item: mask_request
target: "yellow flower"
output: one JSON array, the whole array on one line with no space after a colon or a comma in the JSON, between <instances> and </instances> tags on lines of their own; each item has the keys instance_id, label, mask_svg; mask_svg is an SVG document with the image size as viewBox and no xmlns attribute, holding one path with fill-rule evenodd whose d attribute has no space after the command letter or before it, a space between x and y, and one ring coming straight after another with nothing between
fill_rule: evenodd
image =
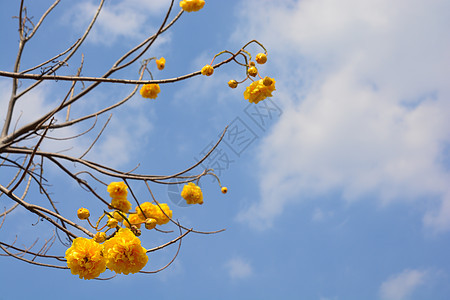
<instances>
[{"instance_id":1,"label":"yellow flower","mask_svg":"<svg viewBox=\"0 0 450 300\"><path fill-rule=\"evenodd\" d=\"M202 75L211 76L213 74L214 70L214 68L210 65L206 65L201 69L201 73Z\"/></svg>"},{"instance_id":2,"label":"yellow flower","mask_svg":"<svg viewBox=\"0 0 450 300\"><path fill-rule=\"evenodd\" d=\"M221 190L222 193L225 194L226 194L228 190L227 187L222 187Z\"/></svg>"},{"instance_id":3,"label":"yellow flower","mask_svg":"<svg viewBox=\"0 0 450 300\"><path fill-rule=\"evenodd\" d=\"M160 88L158 84L144 84L140 90L140 92L141 96L145 98L156 99L158 95L160 92Z\"/></svg>"},{"instance_id":4,"label":"yellow flower","mask_svg":"<svg viewBox=\"0 0 450 300\"><path fill-rule=\"evenodd\" d=\"M104 232L97 232L94 237L93 240L98 243L103 243L106 239L106 233Z\"/></svg>"},{"instance_id":5,"label":"yellow flower","mask_svg":"<svg viewBox=\"0 0 450 300\"><path fill-rule=\"evenodd\" d=\"M270 78L272 80L271 84L267 86L263 84L263 79L261 79L257 81L252 82L246 89L244 93L244 98L248 100L249 100L250 103L254 103L256 104L261 101L267 98L268 97L272 97L272 93L275 89L275 80L274 80Z\"/></svg>"},{"instance_id":6,"label":"yellow flower","mask_svg":"<svg viewBox=\"0 0 450 300\"><path fill-rule=\"evenodd\" d=\"M184 0L179 2L179 4L182 9L187 12L198 11L204 7L205 1L203 0Z\"/></svg>"},{"instance_id":7,"label":"yellow flower","mask_svg":"<svg viewBox=\"0 0 450 300\"><path fill-rule=\"evenodd\" d=\"M131 204L127 199L126 197L113 197L110 205L116 209L126 213L131 209Z\"/></svg>"},{"instance_id":8,"label":"yellow flower","mask_svg":"<svg viewBox=\"0 0 450 300\"><path fill-rule=\"evenodd\" d=\"M136 212L139 217L143 219L150 218L151 216L149 215L153 214L154 207L155 205L149 202L144 202L137 206L136 207Z\"/></svg>"},{"instance_id":9,"label":"yellow flower","mask_svg":"<svg viewBox=\"0 0 450 300\"><path fill-rule=\"evenodd\" d=\"M146 254L146 249L141 246L141 241L134 235L130 229L126 228L121 228L116 234L116 235L104 243L104 250L103 252L106 259L106 266L111 270L117 273L122 273L126 275L130 273L137 273L145 266L148 261L148 257Z\"/></svg>"},{"instance_id":10,"label":"yellow flower","mask_svg":"<svg viewBox=\"0 0 450 300\"><path fill-rule=\"evenodd\" d=\"M92 279L97 277L106 270L106 259L102 256L103 245L97 243L93 240L81 237L77 237L79 238L74 239L71 247L67 249L65 256L67 264L71 271L72 275L79 275L79 278L88 279Z\"/></svg>"},{"instance_id":11,"label":"yellow flower","mask_svg":"<svg viewBox=\"0 0 450 300\"><path fill-rule=\"evenodd\" d=\"M158 60L155 60L157 67L159 70L163 70L165 67L165 63L166 61L164 57L162 57Z\"/></svg>"},{"instance_id":12,"label":"yellow flower","mask_svg":"<svg viewBox=\"0 0 450 300\"><path fill-rule=\"evenodd\" d=\"M230 80L228 83L229 87L232 88L236 88L238 86L238 82L235 80Z\"/></svg>"},{"instance_id":13,"label":"yellow flower","mask_svg":"<svg viewBox=\"0 0 450 300\"><path fill-rule=\"evenodd\" d=\"M257 55L255 59L258 64L262 64L266 63L267 59L267 57L264 53L261 53L257 54Z\"/></svg>"},{"instance_id":14,"label":"yellow flower","mask_svg":"<svg viewBox=\"0 0 450 300\"><path fill-rule=\"evenodd\" d=\"M130 226L129 222L131 225L135 225L139 230L141 226L141 224L145 222L145 220L138 216L140 215L137 214L130 214L128 218L129 223L126 221L124 221L124 224L128 229Z\"/></svg>"},{"instance_id":15,"label":"yellow flower","mask_svg":"<svg viewBox=\"0 0 450 300\"><path fill-rule=\"evenodd\" d=\"M78 208L77 215L80 220L84 220L89 218L90 214L89 210L85 208L80 208L79 210Z\"/></svg>"},{"instance_id":16,"label":"yellow flower","mask_svg":"<svg viewBox=\"0 0 450 300\"><path fill-rule=\"evenodd\" d=\"M136 206L136 211L138 215L141 219L146 220L146 218L151 218L155 219L158 225L162 225L168 223L170 219L168 218L172 218L172 211L167 204L163 203L159 203L160 207L157 205L153 204L149 202L145 202L140 205L140 208Z\"/></svg>"},{"instance_id":17,"label":"yellow flower","mask_svg":"<svg viewBox=\"0 0 450 300\"><path fill-rule=\"evenodd\" d=\"M112 182L108 185L107 190L108 194L109 193L111 198L120 197L126 197L127 195L127 185L123 182Z\"/></svg>"},{"instance_id":18,"label":"yellow flower","mask_svg":"<svg viewBox=\"0 0 450 300\"><path fill-rule=\"evenodd\" d=\"M166 203L160 203L160 207L159 208L156 204L155 207L155 211L153 215L150 216L156 220L158 225L162 225L168 223L169 221L172 217L172 211Z\"/></svg>"},{"instance_id":19,"label":"yellow flower","mask_svg":"<svg viewBox=\"0 0 450 300\"><path fill-rule=\"evenodd\" d=\"M189 182L186 186L185 184L181 193L181 196L186 200L187 204L203 204L203 195L200 187L191 182Z\"/></svg>"}]
</instances>

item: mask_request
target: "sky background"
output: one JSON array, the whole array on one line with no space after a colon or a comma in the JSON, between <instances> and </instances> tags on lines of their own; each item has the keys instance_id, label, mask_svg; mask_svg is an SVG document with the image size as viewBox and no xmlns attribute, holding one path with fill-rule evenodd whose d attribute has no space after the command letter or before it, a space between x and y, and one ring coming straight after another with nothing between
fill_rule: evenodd
<instances>
[{"instance_id":1,"label":"sky background","mask_svg":"<svg viewBox=\"0 0 450 300\"><path fill-rule=\"evenodd\" d=\"M450 299L450 59L450 0L340 0L257 0L206 0L206 6L199 12L186 14L160 38L145 56L166 57L166 69L152 71L155 79L171 78L199 70L222 50L236 51L250 40L257 39L268 49L268 62L259 68L261 74L276 78L275 96L254 106L242 98L246 83L233 90L225 84L231 79L242 80L245 70L233 64L217 69L212 77L199 76L182 82L163 85L157 100L144 99L137 95L115 112L107 130L87 158L127 171L140 163L139 171L151 174L172 174L194 164L229 124L229 132L205 166L214 168L230 193L222 195L216 182L207 176L201 180L205 202L204 206L185 207L176 192L158 184L152 187L157 198L172 207L174 217L187 226L200 230L228 229L216 235L189 234L183 241L180 254L172 266L157 275L120 275L110 281L82 280L65 270L45 269L0 256L0 300L40 298L55 299L153 297L160 299L316 299L320 300L385 299ZM80 51L60 74L74 74L84 53L83 76L101 76L121 54L157 30L170 1L118 0L107 2L96 27ZM65 49L78 38L94 12L98 1L62 1L24 51L22 70L33 66ZM103 209L86 192L48 166L47 175L54 183L49 188L62 211L75 220L75 210L81 206L89 208L94 215ZM24 211L17 209L0 230L1 241L11 242L18 236L17 245L28 245L39 235L41 243L52 236L51 228ZM15 119L21 124L46 111L66 94L68 83L48 82L20 100ZM12 71L17 48L17 19L19 1L2 1L0 10L1 70ZM72 112L73 117L118 101L132 90L130 86L105 84L88 95ZM102 125L97 125L94 133L76 141L46 143L43 148L79 154L84 152ZM173 246L150 256L146 270L158 269L170 260L177 248ZM172 239L177 235L143 232L143 247L150 248ZM28 14L37 20L52 1L27 1ZM0 111L3 118L9 96L11 79L0 80ZM136 64L112 77L136 78L140 66ZM148 192L143 184L131 183L142 201L148 201ZM55 136L73 135L90 126L82 126L51 133ZM52 252L61 256L67 248L56 244ZM255 45L247 48L254 56L262 50ZM9 207L10 203L0 197L0 207ZM5 182L7 175L3 170L0 179Z\"/></svg>"}]
</instances>

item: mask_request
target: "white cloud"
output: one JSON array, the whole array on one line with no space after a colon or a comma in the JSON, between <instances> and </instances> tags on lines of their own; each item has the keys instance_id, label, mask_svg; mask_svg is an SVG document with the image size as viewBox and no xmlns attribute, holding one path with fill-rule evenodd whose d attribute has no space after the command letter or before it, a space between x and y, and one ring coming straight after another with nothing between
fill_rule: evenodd
<instances>
[{"instance_id":1,"label":"white cloud","mask_svg":"<svg viewBox=\"0 0 450 300\"><path fill-rule=\"evenodd\" d=\"M245 23L254 26L244 34L258 38L268 49L277 82L275 98L284 105L284 113L271 134L261 145L259 159L261 166L261 199L239 217L258 227L268 224L284 211L285 206L309 198L339 192L346 201L354 201L365 197L378 198L383 205L396 201L410 202L419 199L440 199L442 206L440 210L426 212L425 224L436 230L450 230L450 203L449 172L444 164L450 138L450 88L447 83L450 76L450 39L446 33L450 23L450 2L441 0L427 1L357 1L306 0L278 2L263 1L256 6L253 0L245 4L253 7L253 14L245 16ZM264 11L271 13L262 18Z\"/></svg>"},{"instance_id":2,"label":"white cloud","mask_svg":"<svg viewBox=\"0 0 450 300\"><path fill-rule=\"evenodd\" d=\"M36 117L41 115L49 111L51 107L48 103L45 103L45 98L49 95L49 90L45 84L43 84L33 90L17 100L14 110L13 117L10 128L10 132L36 119ZM9 102L12 86L12 81L8 80L0 80L0 107L4 108L1 115L2 125L6 117L7 109Z\"/></svg>"},{"instance_id":3,"label":"white cloud","mask_svg":"<svg viewBox=\"0 0 450 300\"><path fill-rule=\"evenodd\" d=\"M137 0L124 0L120 1L114 1L114 3L107 3L103 6L102 10L90 35L90 41L97 43L111 45L119 39L142 39L150 35L155 33L160 24L152 21L152 17L159 16L158 21L163 22L163 14L169 7L170 1L164 0L153 1ZM85 1L77 4L66 18L78 28L84 30L91 20L98 7L98 3L94 3L91 1ZM160 36L159 42L166 39L167 36Z\"/></svg>"},{"instance_id":4,"label":"white cloud","mask_svg":"<svg viewBox=\"0 0 450 300\"><path fill-rule=\"evenodd\" d=\"M247 278L251 276L253 272L252 268L249 262L243 259L238 257L234 257L229 260L225 265L225 266L228 270L229 275L231 279L242 279Z\"/></svg>"},{"instance_id":5,"label":"white cloud","mask_svg":"<svg viewBox=\"0 0 450 300\"><path fill-rule=\"evenodd\" d=\"M55 96L55 93L52 94L52 87L51 83L43 83L27 93L19 99L14 107L13 115L10 128L9 129L9 133L19 129L23 126L37 119L50 111L60 103L56 102L51 103L48 99ZM52 152L57 152L71 149L76 153L81 153L83 145L79 143L74 143L73 140L60 141L49 139L47 139L42 142L40 148L45 151L51 149ZM1 117L1 126L6 118L6 113L9 102L9 98L11 90L11 81L3 80L0 83L0 106L5 108ZM46 136L57 138L70 137L79 134L76 128L69 127L48 131ZM34 146L38 141L38 139L27 140L27 146ZM62 117L60 116L56 116L56 120Z\"/></svg>"},{"instance_id":6,"label":"white cloud","mask_svg":"<svg viewBox=\"0 0 450 300\"><path fill-rule=\"evenodd\" d=\"M333 216L335 214L331 211L325 211L320 208L316 208L313 213L312 216L312 221L317 222L325 221L326 220Z\"/></svg>"},{"instance_id":7,"label":"white cloud","mask_svg":"<svg viewBox=\"0 0 450 300\"><path fill-rule=\"evenodd\" d=\"M98 163L102 163L110 167L116 168L121 167L130 162L137 165L138 161L134 161L137 156L145 153L145 149L142 149L141 145L151 133L154 125L149 121L149 115L152 114L146 111L152 109L147 104L149 103L140 101L139 105L128 105L126 110L118 110L114 113L113 117L104 134L100 138L98 143L94 146L92 151L88 154L87 158ZM139 101L140 99L134 99Z\"/></svg>"},{"instance_id":8,"label":"white cloud","mask_svg":"<svg viewBox=\"0 0 450 300\"><path fill-rule=\"evenodd\" d=\"M218 72L216 71L212 77L198 76L190 79L189 84L185 84L182 88L177 90L174 96L175 100L175 105L180 106L190 105L198 99L205 99L211 101L212 97L216 102L219 95L221 100L225 98L224 94L218 94L218 90L222 90L219 88L225 86L224 82L228 81L230 77L229 75L222 72ZM210 63L211 59L211 55L204 52L199 54L193 59L188 72L200 71L204 65Z\"/></svg>"},{"instance_id":9,"label":"white cloud","mask_svg":"<svg viewBox=\"0 0 450 300\"><path fill-rule=\"evenodd\" d=\"M380 289L380 295L382 299L389 300L400 300L404 299L408 297L413 293L415 289L426 281L427 273L426 271L413 270L407 269L400 273L392 276L382 283Z\"/></svg>"},{"instance_id":10,"label":"white cloud","mask_svg":"<svg viewBox=\"0 0 450 300\"><path fill-rule=\"evenodd\" d=\"M152 106L146 101L140 101L139 95L134 97L123 106L113 111L113 117L100 138L85 158L115 168L122 167L134 159L137 154L142 154L145 150L141 148L139 143L143 142L152 133L153 125L150 120L153 115ZM18 129L48 112L58 103L55 99L59 99L54 91L52 86L44 83L20 98L15 107L10 132L16 128ZM40 148L45 151L60 152L77 158L86 151L92 143L103 126L105 119L100 119L90 134L74 139L63 140L45 139ZM95 104L91 101L85 101L86 105L81 102L79 106L72 107L72 113L77 112L78 116L92 113L104 107L98 104L107 101L98 94L94 93L85 97L90 100L96 99ZM85 131L95 121L93 120L86 121L87 125L83 128L77 125L49 131L46 136L57 138L64 138L76 136ZM7 107L10 93L10 81L0 81L0 107ZM28 142L32 147L37 142L37 138ZM64 112L57 119L61 122L65 117ZM6 119L4 114L1 119Z\"/></svg>"}]
</instances>

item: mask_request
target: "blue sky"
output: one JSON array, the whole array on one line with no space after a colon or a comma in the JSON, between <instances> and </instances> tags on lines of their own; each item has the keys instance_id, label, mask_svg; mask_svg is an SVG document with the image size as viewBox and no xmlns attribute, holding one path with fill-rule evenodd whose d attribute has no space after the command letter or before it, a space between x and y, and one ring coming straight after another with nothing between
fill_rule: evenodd
<instances>
[{"instance_id":1,"label":"blue sky","mask_svg":"<svg viewBox=\"0 0 450 300\"><path fill-rule=\"evenodd\" d=\"M205 205L185 208L166 186L153 186L156 197L172 206L175 218L199 230L228 229L222 233L210 236L189 234L183 241L180 255L172 266L157 275L118 276L110 281L84 281L66 271L39 268L8 258L0 257L0 299L52 298L137 297L219 299L310 299L327 300L370 299L450 299L450 262L450 185L449 160L450 126L450 2L445 0L371 0L229 1L207 0L204 9L197 13L184 14L177 24L155 44L147 56L166 57L166 70L152 72L156 79L169 78L198 70L221 50L235 51L252 38L262 42L269 51L268 62L259 72L277 79L274 97L255 106L243 100L243 85L232 91L225 83L229 80L242 78L243 70L231 65L218 69L213 75L161 86L161 92L157 100L144 100L137 95L115 113L107 131L88 157L127 171L140 163L139 170L152 174L171 174L191 165L229 124L230 130L210 164L222 167L220 179L229 189L228 195L222 195L217 184L210 177L201 180ZM84 76L99 76L126 49L134 45L156 29L170 1L119 0L108 1L97 28L81 50L85 57ZM84 0L73 3L62 3L24 52L24 69L64 49L80 35L97 1ZM28 245L39 232L42 241L51 236L51 228L28 214L17 209L0 230L1 240L12 241L17 234L19 245ZM48 177L56 181L50 189L68 216L82 205L99 212L102 208L77 186L48 168ZM2 49L1 70L11 70L18 41L16 21L10 17L18 13L18 1L7 1L0 11ZM64 95L66 84L49 82L21 100L18 111L23 111L18 124L49 108L53 101ZM104 85L88 96L72 113L77 115L110 103L131 90L125 85ZM71 148L72 154L83 153L90 143L88 136L75 143L52 142L42 146L60 150ZM157 269L170 260L177 248L170 247L149 257L148 271ZM142 235L143 246L149 248L169 240L172 236L152 233ZM52 1L27 3L29 15L39 16ZM0 79L0 106L5 107L9 95L10 79ZM246 143L237 144L232 129L246 128ZM138 69L137 64L117 76L135 79ZM82 58L78 54L63 72L73 73ZM142 200L148 197L145 187L136 183L133 187ZM53 133L62 136L82 131L83 126ZM53 251L61 255L65 248L56 245ZM2 196L0 205L7 208L9 204ZM255 54L260 51L256 46L248 49Z\"/></svg>"}]
</instances>

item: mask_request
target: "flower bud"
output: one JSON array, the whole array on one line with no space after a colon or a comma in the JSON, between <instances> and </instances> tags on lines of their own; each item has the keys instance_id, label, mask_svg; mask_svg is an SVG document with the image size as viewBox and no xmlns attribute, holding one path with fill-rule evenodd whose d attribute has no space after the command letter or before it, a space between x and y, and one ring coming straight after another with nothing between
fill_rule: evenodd
<instances>
[{"instance_id":1,"label":"flower bud","mask_svg":"<svg viewBox=\"0 0 450 300\"><path fill-rule=\"evenodd\" d=\"M93 238L95 242L99 243L103 243L106 239L106 233L104 232L97 232L94 237L95 238Z\"/></svg>"},{"instance_id":2,"label":"flower bud","mask_svg":"<svg viewBox=\"0 0 450 300\"><path fill-rule=\"evenodd\" d=\"M145 228L149 230L154 229L156 227L157 223L157 221L155 219L151 218L147 218L145 222Z\"/></svg>"},{"instance_id":3,"label":"flower bud","mask_svg":"<svg viewBox=\"0 0 450 300\"><path fill-rule=\"evenodd\" d=\"M227 187L222 187L221 190L222 193L225 194L226 194L228 190Z\"/></svg>"},{"instance_id":4,"label":"flower bud","mask_svg":"<svg viewBox=\"0 0 450 300\"><path fill-rule=\"evenodd\" d=\"M107 222L106 225L110 228L114 228L118 226L118 220L114 218L110 218Z\"/></svg>"},{"instance_id":5,"label":"flower bud","mask_svg":"<svg viewBox=\"0 0 450 300\"><path fill-rule=\"evenodd\" d=\"M89 218L90 214L89 210L85 208L80 208L79 210L78 208L77 215L80 220L84 220Z\"/></svg>"},{"instance_id":6,"label":"flower bud","mask_svg":"<svg viewBox=\"0 0 450 300\"><path fill-rule=\"evenodd\" d=\"M214 68L210 65L206 65L201 69L201 73L202 75L211 76L213 74L214 70Z\"/></svg>"},{"instance_id":7,"label":"flower bud","mask_svg":"<svg viewBox=\"0 0 450 300\"><path fill-rule=\"evenodd\" d=\"M165 67L165 63L166 61L164 57L159 58L161 59L155 60L157 67L159 70L163 70Z\"/></svg>"},{"instance_id":8,"label":"flower bud","mask_svg":"<svg viewBox=\"0 0 450 300\"><path fill-rule=\"evenodd\" d=\"M258 71L256 67L253 66L248 69L248 73L250 76L255 77L257 75Z\"/></svg>"},{"instance_id":9,"label":"flower bud","mask_svg":"<svg viewBox=\"0 0 450 300\"><path fill-rule=\"evenodd\" d=\"M257 54L257 55L255 59L258 64L262 64L266 63L267 59L267 57L264 53L261 53Z\"/></svg>"},{"instance_id":10,"label":"flower bud","mask_svg":"<svg viewBox=\"0 0 450 300\"><path fill-rule=\"evenodd\" d=\"M272 85L273 81L272 79L266 76L263 80L263 84L264 86L268 86Z\"/></svg>"},{"instance_id":11,"label":"flower bud","mask_svg":"<svg viewBox=\"0 0 450 300\"><path fill-rule=\"evenodd\" d=\"M235 80L230 80L228 83L229 87L232 88L236 88L238 86L238 82Z\"/></svg>"},{"instance_id":12,"label":"flower bud","mask_svg":"<svg viewBox=\"0 0 450 300\"><path fill-rule=\"evenodd\" d=\"M254 66L252 67L256 66L255 62L251 61L250 60L249 65L250 67Z\"/></svg>"},{"instance_id":13,"label":"flower bud","mask_svg":"<svg viewBox=\"0 0 450 300\"><path fill-rule=\"evenodd\" d=\"M131 230L135 235L135 236L139 237L141 234L141 230L134 225L131 226Z\"/></svg>"}]
</instances>

